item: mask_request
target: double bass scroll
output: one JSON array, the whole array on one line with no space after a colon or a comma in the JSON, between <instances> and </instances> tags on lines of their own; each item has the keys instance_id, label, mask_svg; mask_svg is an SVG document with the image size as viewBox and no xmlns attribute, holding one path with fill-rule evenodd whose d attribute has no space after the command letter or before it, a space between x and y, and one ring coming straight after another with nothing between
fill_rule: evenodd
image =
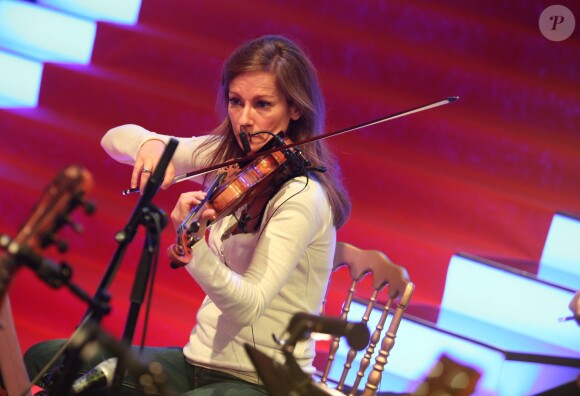
<instances>
[{"instance_id":1,"label":"double bass scroll","mask_svg":"<svg viewBox=\"0 0 580 396\"><path fill-rule=\"evenodd\" d=\"M27 220L16 237L11 238L7 235L0 235L0 247L6 251L0 258L0 370L8 395L30 394L30 381L25 369L13 319L8 294L8 290L10 283L17 271L23 266L27 266L34 270L38 276L52 287L58 287L68 282L71 274L69 266L63 265L59 266L42 257L39 251L51 244L57 243L56 232L65 225L73 224L69 216L74 209L82 205L89 214L94 208L91 204L84 201L84 193L91 188L93 183L91 174L85 169L76 165L71 165L60 172L53 182L49 184Z\"/></svg>"}]
</instances>

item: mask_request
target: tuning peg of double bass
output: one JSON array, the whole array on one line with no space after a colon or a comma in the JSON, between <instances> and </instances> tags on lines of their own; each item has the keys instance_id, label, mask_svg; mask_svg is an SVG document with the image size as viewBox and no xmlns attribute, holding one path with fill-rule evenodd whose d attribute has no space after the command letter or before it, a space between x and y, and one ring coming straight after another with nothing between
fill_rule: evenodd
<instances>
[{"instance_id":1,"label":"tuning peg of double bass","mask_svg":"<svg viewBox=\"0 0 580 396\"><path fill-rule=\"evenodd\" d=\"M69 246L67 241L64 239L57 239L55 234L46 234L48 235L44 235L41 239L41 248L45 248L49 246L50 245L54 245L56 248L60 253L64 253L68 250Z\"/></svg>"},{"instance_id":2,"label":"tuning peg of double bass","mask_svg":"<svg viewBox=\"0 0 580 396\"><path fill-rule=\"evenodd\" d=\"M91 215L95 212L96 208L96 206L93 202L84 200L84 199L79 197L77 203L77 204L82 206L84 211L86 215ZM76 232L80 234L85 229L80 224L74 221L68 216L65 220L66 224L67 224L73 228Z\"/></svg>"},{"instance_id":3,"label":"tuning peg of double bass","mask_svg":"<svg viewBox=\"0 0 580 396\"><path fill-rule=\"evenodd\" d=\"M75 221L68 215L63 215L59 218L58 223L59 225L55 227L56 229L62 225L67 225L71 227L77 234L81 234L84 230L84 227L79 223ZM79 206L79 205L83 207L84 211L88 216L94 213L96 209L95 204L89 201L86 201L80 197L76 197L75 201L73 204L74 207ZM53 238L49 238L48 242L56 244L60 252L60 248L58 246L60 243L62 246L62 242L58 241L53 241Z\"/></svg>"},{"instance_id":4,"label":"tuning peg of double bass","mask_svg":"<svg viewBox=\"0 0 580 396\"><path fill-rule=\"evenodd\" d=\"M90 215L94 213L96 209L96 205L93 202L89 201L82 200L81 204L82 204L84 211L87 215Z\"/></svg>"},{"instance_id":5,"label":"tuning peg of double bass","mask_svg":"<svg viewBox=\"0 0 580 396\"><path fill-rule=\"evenodd\" d=\"M87 201L84 197L84 191L79 191L74 194L70 202L69 212L78 206L82 206L85 213L89 215L93 214L96 208L95 204L91 201Z\"/></svg>"}]
</instances>

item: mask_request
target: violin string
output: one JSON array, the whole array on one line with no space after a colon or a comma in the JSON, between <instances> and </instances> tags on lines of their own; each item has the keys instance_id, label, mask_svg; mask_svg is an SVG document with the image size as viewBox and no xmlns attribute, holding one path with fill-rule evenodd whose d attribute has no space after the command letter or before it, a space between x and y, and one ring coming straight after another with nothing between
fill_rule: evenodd
<instances>
[{"instance_id":1,"label":"violin string","mask_svg":"<svg viewBox=\"0 0 580 396\"><path fill-rule=\"evenodd\" d=\"M212 183L206 190L206 195L200 202L200 203L193 207L190 211L186 217L179 226L177 232L183 232L189 227L188 223L198 212L207 201L210 200L213 194L225 178L225 173L220 173L215 179Z\"/></svg>"}]
</instances>

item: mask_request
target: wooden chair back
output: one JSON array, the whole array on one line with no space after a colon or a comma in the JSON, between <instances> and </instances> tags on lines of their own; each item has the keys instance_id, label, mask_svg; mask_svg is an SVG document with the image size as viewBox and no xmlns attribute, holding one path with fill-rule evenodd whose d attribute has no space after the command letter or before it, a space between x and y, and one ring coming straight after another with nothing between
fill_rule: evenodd
<instances>
[{"instance_id":1,"label":"wooden chair back","mask_svg":"<svg viewBox=\"0 0 580 396\"><path fill-rule=\"evenodd\" d=\"M367 377L365 388L362 395L366 396L375 395L381 381L383 371L395 342L396 335L405 310L410 302L414 289L414 284L410 281L406 269L394 263L382 252L375 250L364 250L344 242L338 242L334 260L334 271L344 266L348 267L352 281L341 310L340 319L367 323L381 293L385 293L386 303L381 309L381 316L375 328L370 330L372 335L359 365L356 378L354 384L347 384L351 388L350 395L355 395L358 388L364 377L376 348L379 344L379 352ZM369 299L362 318L356 319L348 316L359 282L368 275L372 277L372 294ZM325 367L321 375L321 385L328 387L329 372L334 362L340 341L340 337L335 337L330 344L329 352ZM335 389L342 391L345 386L345 380L359 351L350 348L343 366L342 374ZM388 322L387 332L383 334L383 330Z\"/></svg>"}]
</instances>

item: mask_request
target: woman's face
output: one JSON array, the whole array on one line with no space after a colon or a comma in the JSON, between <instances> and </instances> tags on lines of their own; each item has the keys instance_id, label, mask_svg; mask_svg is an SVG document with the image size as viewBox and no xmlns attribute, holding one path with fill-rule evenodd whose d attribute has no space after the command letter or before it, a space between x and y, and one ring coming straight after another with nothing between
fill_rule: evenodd
<instances>
[{"instance_id":1,"label":"woman's face","mask_svg":"<svg viewBox=\"0 0 580 396\"><path fill-rule=\"evenodd\" d=\"M289 106L285 98L276 87L274 74L269 72L248 72L235 77L229 85L228 104L228 113L238 145L243 149L240 139L240 132L252 133L266 131L276 134L281 131L287 131L290 120L298 120L301 114L294 105ZM251 154L258 151L273 137L267 134L259 134L252 137L250 141Z\"/></svg>"}]
</instances>

